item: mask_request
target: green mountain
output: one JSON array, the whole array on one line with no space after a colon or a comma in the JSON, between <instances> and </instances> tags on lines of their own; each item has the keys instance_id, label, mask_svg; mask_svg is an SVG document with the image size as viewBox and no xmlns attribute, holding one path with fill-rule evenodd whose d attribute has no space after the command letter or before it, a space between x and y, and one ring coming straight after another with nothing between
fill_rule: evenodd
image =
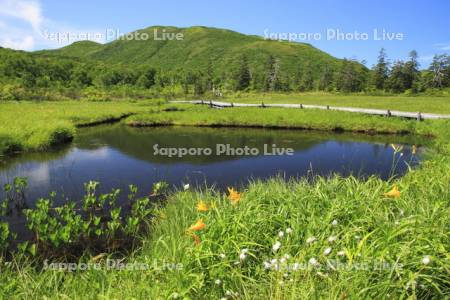
<instances>
[{"instance_id":1,"label":"green mountain","mask_svg":"<svg viewBox=\"0 0 450 300\"><path fill-rule=\"evenodd\" d=\"M155 26L133 32L129 35L139 37L130 40L120 39L103 45L92 42L77 42L65 47L54 50L39 51L37 54L48 56L59 56L100 61L110 64L137 65L148 65L163 70L204 70L211 64L215 74L228 71L242 55L246 55L252 74L263 72L266 63L270 54L278 60L280 69L284 72L291 75L306 68L311 68L315 78L323 68L328 67L333 71L337 70L342 61L308 44L283 41L266 40L262 37L243 34L229 30L196 26L185 28ZM155 37L161 39L163 34L180 34L184 37L180 40L156 40Z\"/></svg>"},{"instance_id":2,"label":"green mountain","mask_svg":"<svg viewBox=\"0 0 450 300\"><path fill-rule=\"evenodd\" d=\"M56 54L60 56L71 58L81 58L86 57L95 52L102 49L103 45L92 41L80 41L72 44L68 46L61 48L54 51L49 50L38 51L34 53L47 54Z\"/></svg>"},{"instance_id":3,"label":"green mountain","mask_svg":"<svg viewBox=\"0 0 450 300\"><path fill-rule=\"evenodd\" d=\"M139 90L172 95L200 95L218 89L222 91L240 91L244 90L263 91L293 91L334 90L352 92L364 90L368 69L358 62L338 59L308 44L283 41L266 40L260 36L246 35L229 30L196 26L185 28L155 26L133 32L106 45L88 41L77 42L59 49L28 52L0 49L0 99L23 99L42 93L36 99L48 99L48 89L61 91L63 97L75 98L84 96L77 91L89 87L94 98L105 98L102 92L108 92L113 87L122 95L132 95L131 90Z\"/></svg>"}]
</instances>

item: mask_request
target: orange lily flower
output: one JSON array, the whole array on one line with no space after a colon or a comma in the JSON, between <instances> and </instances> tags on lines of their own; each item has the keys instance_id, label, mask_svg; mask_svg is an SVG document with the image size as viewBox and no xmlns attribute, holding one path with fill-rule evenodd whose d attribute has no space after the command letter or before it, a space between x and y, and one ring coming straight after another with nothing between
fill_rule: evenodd
<instances>
[{"instance_id":1,"label":"orange lily flower","mask_svg":"<svg viewBox=\"0 0 450 300\"><path fill-rule=\"evenodd\" d=\"M236 204L240 201L241 195L241 194L233 189L234 188L228 188L229 196L228 196L234 206Z\"/></svg>"},{"instance_id":2,"label":"orange lily flower","mask_svg":"<svg viewBox=\"0 0 450 300\"><path fill-rule=\"evenodd\" d=\"M206 225L203 221L203 219L199 219L199 220L187 230L192 231L199 231L205 228L206 226Z\"/></svg>"},{"instance_id":3,"label":"orange lily flower","mask_svg":"<svg viewBox=\"0 0 450 300\"><path fill-rule=\"evenodd\" d=\"M209 207L205 202L201 201L199 202L198 202L196 207L197 211L203 212L207 212L209 209Z\"/></svg>"},{"instance_id":4,"label":"orange lily flower","mask_svg":"<svg viewBox=\"0 0 450 300\"><path fill-rule=\"evenodd\" d=\"M394 186L391 191L388 192L383 195L394 198L399 198L401 194L397 187L398 186Z\"/></svg>"}]
</instances>

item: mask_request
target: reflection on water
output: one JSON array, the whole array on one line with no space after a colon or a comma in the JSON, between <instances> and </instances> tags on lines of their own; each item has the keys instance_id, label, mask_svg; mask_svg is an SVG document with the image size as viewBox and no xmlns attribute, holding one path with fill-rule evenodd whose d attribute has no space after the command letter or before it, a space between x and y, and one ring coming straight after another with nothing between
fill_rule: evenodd
<instances>
[{"instance_id":1,"label":"reflection on water","mask_svg":"<svg viewBox=\"0 0 450 300\"><path fill-rule=\"evenodd\" d=\"M83 195L82 184L92 179L101 182L101 192L109 192L114 186L126 190L130 182L139 186L141 194L149 194L153 183L162 180L179 187L183 183L194 185L215 185L220 188L244 184L250 179L265 178L280 174L288 178L310 175L328 175L332 173L339 173L345 176L351 174L362 176L377 175L384 179L390 176L393 153L390 143L404 144L403 155L395 171L398 176L407 171L407 164L417 164L417 157L411 155L410 145L421 142L406 136L374 136L287 130L237 129L223 129L180 127L165 127L137 129L117 124L82 129L72 145L51 152L27 154L12 158L0 164L0 183L5 183L17 176L29 177L29 185L27 198L33 200L46 196L52 191L56 191L62 198L78 199ZM294 156L229 156L219 155L174 157L154 155L153 147L156 143L161 147L176 147L215 148L217 144L228 144L232 147L256 147L262 154L263 144L295 149Z\"/></svg>"}]
</instances>

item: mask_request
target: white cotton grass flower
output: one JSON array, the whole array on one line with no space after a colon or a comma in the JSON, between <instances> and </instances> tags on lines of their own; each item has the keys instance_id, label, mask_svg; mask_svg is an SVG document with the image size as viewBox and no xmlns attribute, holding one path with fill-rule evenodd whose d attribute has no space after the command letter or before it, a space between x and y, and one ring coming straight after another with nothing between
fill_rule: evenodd
<instances>
[{"instance_id":1,"label":"white cotton grass flower","mask_svg":"<svg viewBox=\"0 0 450 300\"><path fill-rule=\"evenodd\" d=\"M355 237L353 237L357 240L360 240L361 238L361 236L359 235L355 235Z\"/></svg>"},{"instance_id":2,"label":"white cotton grass flower","mask_svg":"<svg viewBox=\"0 0 450 300\"><path fill-rule=\"evenodd\" d=\"M422 262L425 266L426 265L430 264L431 260L431 257L428 255L427 255L423 257Z\"/></svg>"},{"instance_id":3,"label":"white cotton grass flower","mask_svg":"<svg viewBox=\"0 0 450 300\"><path fill-rule=\"evenodd\" d=\"M280 270L280 264L277 263L273 265L272 264L273 270L277 271Z\"/></svg>"},{"instance_id":4,"label":"white cotton grass flower","mask_svg":"<svg viewBox=\"0 0 450 300\"><path fill-rule=\"evenodd\" d=\"M331 236L329 237L328 237L327 241L330 243L332 243L336 241L337 239L337 237L335 236Z\"/></svg>"},{"instance_id":5,"label":"white cotton grass flower","mask_svg":"<svg viewBox=\"0 0 450 300\"><path fill-rule=\"evenodd\" d=\"M301 265L297 262L295 262L292 266L293 271L295 271L299 270L300 266Z\"/></svg>"},{"instance_id":6,"label":"white cotton grass flower","mask_svg":"<svg viewBox=\"0 0 450 300\"><path fill-rule=\"evenodd\" d=\"M309 237L306 241L307 244L310 244L314 242L315 240L316 242L316 237L314 236Z\"/></svg>"},{"instance_id":7,"label":"white cotton grass flower","mask_svg":"<svg viewBox=\"0 0 450 300\"><path fill-rule=\"evenodd\" d=\"M185 184L183 187L185 191L189 189L190 188L190 184Z\"/></svg>"},{"instance_id":8,"label":"white cotton grass flower","mask_svg":"<svg viewBox=\"0 0 450 300\"><path fill-rule=\"evenodd\" d=\"M283 257L286 259L290 259L292 257L290 255L286 253L285 255L284 253Z\"/></svg>"},{"instance_id":9,"label":"white cotton grass flower","mask_svg":"<svg viewBox=\"0 0 450 300\"><path fill-rule=\"evenodd\" d=\"M332 221L331 224L333 226L337 226L338 225L338 221L336 219Z\"/></svg>"},{"instance_id":10,"label":"white cotton grass flower","mask_svg":"<svg viewBox=\"0 0 450 300\"><path fill-rule=\"evenodd\" d=\"M226 297L227 296L231 296L232 294L232 292L228 290L225 292Z\"/></svg>"},{"instance_id":11,"label":"white cotton grass flower","mask_svg":"<svg viewBox=\"0 0 450 300\"><path fill-rule=\"evenodd\" d=\"M292 227L291 229L290 227L286 229L286 233L289 234L291 234L293 232Z\"/></svg>"},{"instance_id":12,"label":"white cotton grass flower","mask_svg":"<svg viewBox=\"0 0 450 300\"><path fill-rule=\"evenodd\" d=\"M220 279L216 279L215 282L216 285L220 285L222 282Z\"/></svg>"},{"instance_id":13,"label":"white cotton grass flower","mask_svg":"<svg viewBox=\"0 0 450 300\"><path fill-rule=\"evenodd\" d=\"M270 269L272 266L273 265L269 262L268 261L264 261L263 264L265 269Z\"/></svg>"},{"instance_id":14,"label":"white cotton grass flower","mask_svg":"<svg viewBox=\"0 0 450 300\"><path fill-rule=\"evenodd\" d=\"M413 280L409 281L408 281L406 285L406 289L408 290L411 289L415 289L417 286L417 281Z\"/></svg>"},{"instance_id":15,"label":"white cotton grass flower","mask_svg":"<svg viewBox=\"0 0 450 300\"><path fill-rule=\"evenodd\" d=\"M242 253L239 255L240 261L244 261L247 257L247 254L246 253Z\"/></svg>"},{"instance_id":16,"label":"white cotton grass flower","mask_svg":"<svg viewBox=\"0 0 450 300\"><path fill-rule=\"evenodd\" d=\"M247 254L248 253L248 249L246 248L245 248L241 250L241 253Z\"/></svg>"},{"instance_id":17,"label":"white cotton grass flower","mask_svg":"<svg viewBox=\"0 0 450 300\"><path fill-rule=\"evenodd\" d=\"M346 254L344 253L346 252L342 250L337 252L337 256L345 256Z\"/></svg>"},{"instance_id":18,"label":"white cotton grass flower","mask_svg":"<svg viewBox=\"0 0 450 300\"><path fill-rule=\"evenodd\" d=\"M327 273L323 273L319 271L316 273L319 277L320 276L326 278L328 277L328 274Z\"/></svg>"},{"instance_id":19,"label":"white cotton grass flower","mask_svg":"<svg viewBox=\"0 0 450 300\"><path fill-rule=\"evenodd\" d=\"M274 269L274 270L278 270L279 268L278 260L275 258L271 260L270 263L270 267Z\"/></svg>"},{"instance_id":20,"label":"white cotton grass flower","mask_svg":"<svg viewBox=\"0 0 450 300\"><path fill-rule=\"evenodd\" d=\"M282 264L286 262L286 258L282 257L280 260L280 264L281 262Z\"/></svg>"},{"instance_id":21,"label":"white cotton grass flower","mask_svg":"<svg viewBox=\"0 0 450 300\"><path fill-rule=\"evenodd\" d=\"M272 250L275 252L277 252L281 246L281 242L277 241L272 247Z\"/></svg>"},{"instance_id":22,"label":"white cotton grass flower","mask_svg":"<svg viewBox=\"0 0 450 300\"><path fill-rule=\"evenodd\" d=\"M332 249L333 248L329 247L325 249L323 253L324 256L327 256L331 253Z\"/></svg>"},{"instance_id":23,"label":"white cotton grass flower","mask_svg":"<svg viewBox=\"0 0 450 300\"><path fill-rule=\"evenodd\" d=\"M317 262L316 257L315 259L314 257L310 259L309 262L310 265L315 266L319 265L318 260Z\"/></svg>"},{"instance_id":24,"label":"white cotton grass flower","mask_svg":"<svg viewBox=\"0 0 450 300\"><path fill-rule=\"evenodd\" d=\"M278 233L278 237L282 238L283 236L284 238L284 233L285 232L281 231Z\"/></svg>"},{"instance_id":25,"label":"white cotton grass flower","mask_svg":"<svg viewBox=\"0 0 450 300\"><path fill-rule=\"evenodd\" d=\"M219 256L221 259L225 259L226 257L227 256L223 253L219 254Z\"/></svg>"}]
</instances>

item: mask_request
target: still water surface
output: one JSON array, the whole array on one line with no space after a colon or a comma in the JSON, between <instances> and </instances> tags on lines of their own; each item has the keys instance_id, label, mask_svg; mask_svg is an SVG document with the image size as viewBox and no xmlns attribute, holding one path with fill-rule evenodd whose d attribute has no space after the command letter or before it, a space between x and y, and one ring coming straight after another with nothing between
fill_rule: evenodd
<instances>
[{"instance_id":1,"label":"still water surface","mask_svg":"<svg viewBox=\"0 0 450 300\"><path fill-rule=\"evenodd\" d=\"M178 127L132 128L119 124L80 129L79 134L72 144L51 152L26 154L0 161L0 184L11 182L15 176L28 177L27 202L31 202L40 197L45 197L52 191L57 191L60 201L67 199L76 200L83 196L83 183L93 180L101 182L101 192L109 192L113 188L128 190L128 184L138 185L141 195L149 194L153 183L163 180L174 186L179 188L185 183L195 186L215 185L219 188L244 185L251 179L262 179L278 175L290 178L337 173L347 176L351 174L364 177L375 175L385 179L389 178L392 174L401 175L405 173L408 165L416 165L419 161L418 157L411 154L411 145L418 142L407 136L371 136L359 134L343 134L306 131L282 130L206 128ZM256 147L262 155L264 145L271 149L273 144L280 148L292 148L295 152L290 156L286 155L276 156L259 155L255 156L215 155L215 150L218 144L229 144L231 148ZM161 148L212 148L212 155L173 157L155 155L154 150L155 143ZM396 168L392 170L393 149L391 143L404 145L403 154Z\"/></svg>"}]
</instances>

